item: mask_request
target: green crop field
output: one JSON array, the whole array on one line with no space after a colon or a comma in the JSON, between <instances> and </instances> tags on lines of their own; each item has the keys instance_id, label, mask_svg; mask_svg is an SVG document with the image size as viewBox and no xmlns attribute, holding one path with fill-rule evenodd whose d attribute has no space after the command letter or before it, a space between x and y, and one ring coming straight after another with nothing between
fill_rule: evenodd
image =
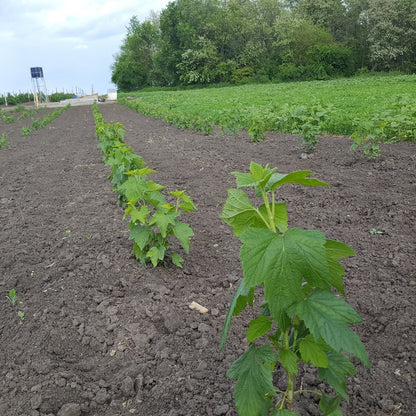
<instances>
[{"instance_id":1,"label":"green crop field","mask_svg":"<svg viewBox=\"0 0 416 416\"><path fill-rule=\"evenodd\" d=\"M357 145L366 145L370 150L374 147L376 152L370 156L376 156L379 143L406 140L416 141L416 75L384 75L338 79L329 81L298 82L274 84L254 84L226 87L179 90L148 89L129 93L120 93L121 102L146 115L162 119L181 128L192 128L210 133L213 125L219 126L225 133L235 135L242 129L248 130L253 141L263 140L267 131L299 134L304 140L305 147L313 150L317 135L327 134L351 136ZM137 100L126 100L127 96Z\"/></svg>"},{"instance_id":2,"label":"green crop field","mask_svg":"<svg viewBox=\"0 0 416 416\"><path fill-rule=\"evenodd\" d=\"M149 89L132 93L121 93L120 97L134 96L141 97L142 101L147 104L176 110L181 112L215 119L221 112L235 106L258 111L271 109L278 111L279 107L290 106L310 106L318 104L326 106L333 106L337 113L343 114L347 113L349 117L358 117L368 114L375 114L388 109L398 95L412 98L416 101L416 76L399 75L401 76L384 76L362 77L324 81L299 82L272 84L255 84L230 87L197 89L177 91L153 91Z\"/></svg>"}]
</instances>

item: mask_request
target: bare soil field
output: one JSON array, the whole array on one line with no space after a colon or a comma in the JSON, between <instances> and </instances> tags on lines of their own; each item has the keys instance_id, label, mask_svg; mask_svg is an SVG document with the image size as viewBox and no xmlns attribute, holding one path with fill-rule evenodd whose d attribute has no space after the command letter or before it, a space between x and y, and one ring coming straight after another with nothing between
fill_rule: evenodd
<instances>
[{"instance_id":1,"label":"bare soil field","mask_svg":"<svg viewBox=\"0 0 416 416\"><path fill-rule=\"evenodd\" d=\"M402 143L382 147L383 156L371 162L349 151L350 141L344 137L322 137L314 155L304 155L296 136L268 134L264 143L251 143L248 135L241 134L235 139L214 134L210 136L179 130L161 121L146 118L118 104L104 104L99 107L106 121L118 121L126 126L125 143L145 160L150 168L159 171L151 178L172 190L185 188L199 209L184 218L195 232L183 268L142 266L133 256L128 226L111 185L94 130L91 106L71 107L47 127L24 138L20 132L28 119L8 125L0 122L0 134L6 133L10 147L0 151L0 416L105 416L126 415L203 416L236 415L232 393L235 382L225 377L230 365L246 348L245 331L250 309L233 320L227 345L221 356L218 352L220 334L230 300L242 276L237 238L219 217L229 188L236 186L232 171L248 172L250 161L277 166L280 173L309 168L315 177L330 184L331 188L282 187L280 198L288 203L290 226L320 230L329 238L347 243L357 254L344 260L346 299L363 318L363 322L353 326L367 348L372 366L369 372L359 363L357 374L347 380L350 402L341 405L345 416L411 416L416 414L416 226L416 144ZM309 367L300 373L297 383L309 388L322 388L322 382ZM296 409L301 416L320 414L313 397L301 400ZM193 300L210 310L204 315L188 307ZM19 302L13 306L6 295L14 288ZM23 321L16 312L23 311Z\"/></svg>"}]
</instances>

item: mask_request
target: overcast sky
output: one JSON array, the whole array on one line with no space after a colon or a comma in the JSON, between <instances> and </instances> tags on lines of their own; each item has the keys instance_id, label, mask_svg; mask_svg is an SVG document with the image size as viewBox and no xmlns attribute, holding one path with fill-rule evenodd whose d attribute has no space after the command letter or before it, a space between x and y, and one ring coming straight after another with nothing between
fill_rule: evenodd
<instances>
[{"instance_id":1,"label":"overcast sky","mask_svg":"<svg viewBox=\"0 0 416 416\"><path fill-rule=\"evenodd\" d=\"M82 89L88 95L92 89L102 95L115 86L111 84L111 65L114 61L114 54L118 53L122 41L126 34L126 28L131 17L136 15L141 22L147 19L152 11L159 12L168 4L170 0L0 0L0 96L6 92L14 93L32 91L32 82L30 72L30 67L42 67L48 93Z\"/></svg>"}]
</instances>

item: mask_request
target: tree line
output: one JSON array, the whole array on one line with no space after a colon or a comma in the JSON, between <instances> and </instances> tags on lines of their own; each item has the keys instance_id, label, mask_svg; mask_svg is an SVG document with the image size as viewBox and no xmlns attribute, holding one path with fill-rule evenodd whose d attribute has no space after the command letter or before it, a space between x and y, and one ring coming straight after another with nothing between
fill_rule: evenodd
<instances>
[{"instance_id":1,"label":"tree line","mask_svg":"<svg viewBox=\"0 0 416 416\"><path fill-rule=\"evenodd\" d=\"M120 90L129 91L148 86L172 86L197 84L232 83L325 79L355 74L357 70L366 71L398 71L409 73L416 71L416 0L176 0L169 3L158 15L154 14L142 23L134 15L130 20L125 38L112 66L112 81Z\"/></svg>"}]
</instances>

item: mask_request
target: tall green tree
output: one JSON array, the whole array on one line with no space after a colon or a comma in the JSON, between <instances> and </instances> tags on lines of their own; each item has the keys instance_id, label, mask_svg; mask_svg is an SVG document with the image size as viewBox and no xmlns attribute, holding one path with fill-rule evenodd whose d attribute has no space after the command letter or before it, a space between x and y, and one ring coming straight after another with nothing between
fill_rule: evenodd
<instances>
[{"instance_id":1,"label":"tall green tree","mask_svg":"<svg viewBox=\"0 0 416 416\"><path fill-rule=\"evenodd\" d=\"M373 0L370 5L367 11L369 26L369 30L368 39L370 47L370 58L374 69L383 71L396 70L411 72L416 70L416 0Z\"/></svg>"},{"instance_id":2,"label":"tall green tree","mask_svg":"<svg viewBox=\"0 0 416 416\"><path fill-rule=\"evenodd\" d=\"M121 90L133 90L148 85L152 82L152 75L154 68L153 57L156 51L159 40L159 35L157 21L152 22L148 21L140 23L135 15L130 20L127 30L127 35L122 44L120 53L116 55L114 64L112 66L112 82L116 84Z\"/></svg>"}]
</instances>

